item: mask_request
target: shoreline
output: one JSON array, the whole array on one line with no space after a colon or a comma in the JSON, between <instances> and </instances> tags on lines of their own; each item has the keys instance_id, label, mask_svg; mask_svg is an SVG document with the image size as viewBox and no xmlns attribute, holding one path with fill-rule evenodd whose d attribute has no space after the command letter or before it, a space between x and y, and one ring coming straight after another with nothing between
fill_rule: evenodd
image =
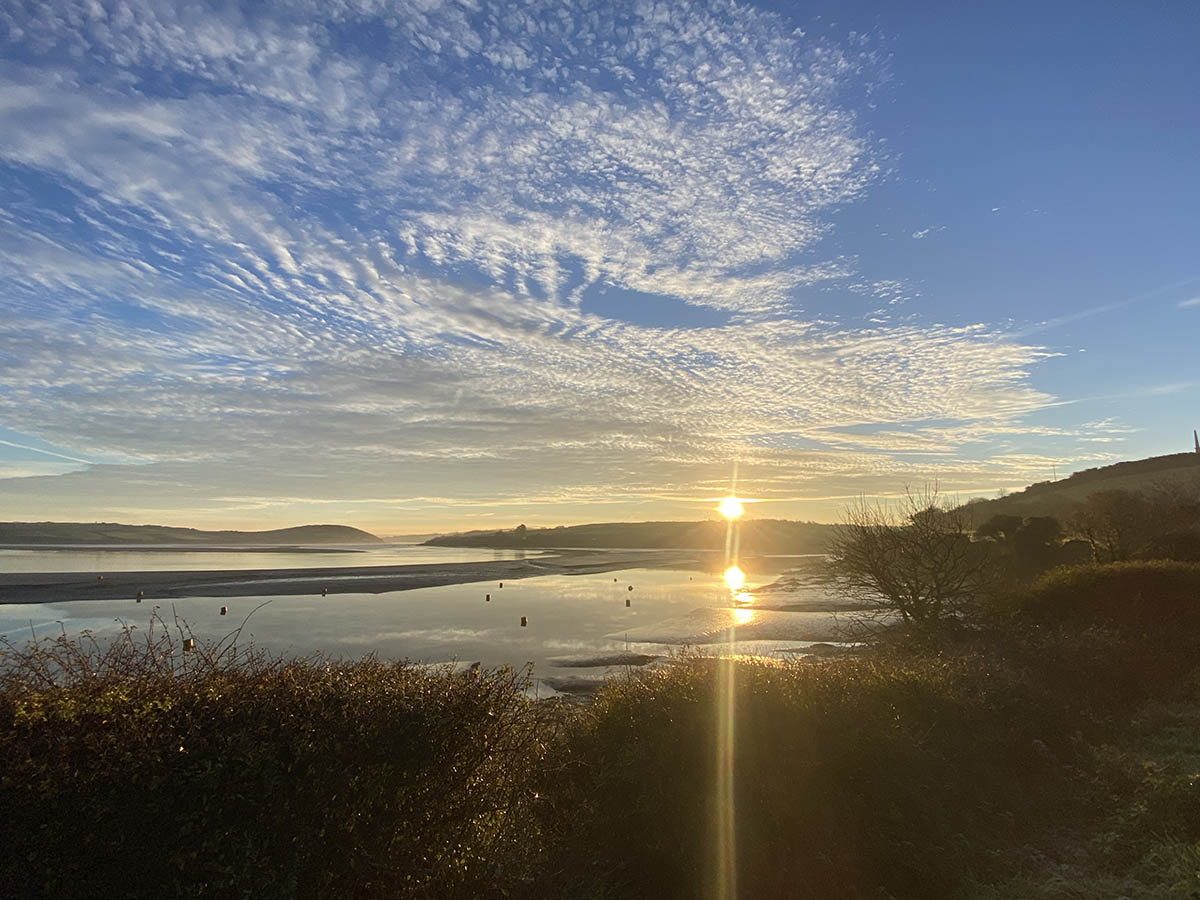
<instances>
[{"instance_id":1,"label":"shoreline","mask_svg":"<svg viewBox=\"0 0 1200 900\"><path fill-rule=\"evenodd\" d=\"M366 552L363 546L358 544L341 547L334 545L319 546L289 545L244 545L226 546L206 544L202 545L182 545L160 544L145 545L131 544L75 544L28 543L24 544L0 544L0 551L12 550L49 552L62 551L71 552L92 551L115 552L185 552L264 553L357 553Z\"/></svg>"},{"instance_id":2,"label":"shoreline","mask_svg":"<svg viewBox=\"0 0 1200 900\"><path fill-rule=\"evenodd\" d=\"M342 566L325 568L235 569L211 570L107 572L103 573L0 573L0 604L69 602L92 600L136 599L140 590L145 601L199 597L281 596L295 594L380 593L465 583L512 580L543 576L595 574L629 568L665 568L682 565L702 566L705 554L688 551L604 551L580 550L532 559L380 566Z\"/></svg>"}]
</instances>

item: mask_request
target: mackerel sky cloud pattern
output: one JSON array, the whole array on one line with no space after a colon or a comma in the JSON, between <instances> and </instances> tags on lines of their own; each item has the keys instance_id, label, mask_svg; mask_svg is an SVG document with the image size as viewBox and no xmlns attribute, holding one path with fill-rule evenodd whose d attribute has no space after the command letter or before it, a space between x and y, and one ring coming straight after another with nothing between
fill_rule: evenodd
<instances>
[{"instance_id":1,"label":"mackerel sky cloud pattern","mask_svg":"<svg viewBox=\"0 0 1200 900\"><path fill-rule=\"evenodd\" d=\"M776 13L734 3L278 3L223 5L122 2L8 4L0 14L0 434L48 451L0 470L0 488L25 517L116 516L153 522L182 507L189 522L260 522L334 517L417 528L453 502L484 516L526 499L545 521L587 518L582 504L616 504L616 514L681 513L690 497L711 496L740 458L748 493L789 501L780 513L805 514L804 501L896 486L937 468L964 490L1010 483L1021 465L964 451L986 439L1054 432L1026 419L1054 399L1030 384L1030 371L1053 353L966 318L948 325L882 313L867 321L812 312L806 299L832 291L899 298L905 285L871 286L852 255L829 249L837 213L862 201L896 164L868 125L872 99L887 81L887 64L871 39L807 34Z\"/></svg>"}]
</instances>

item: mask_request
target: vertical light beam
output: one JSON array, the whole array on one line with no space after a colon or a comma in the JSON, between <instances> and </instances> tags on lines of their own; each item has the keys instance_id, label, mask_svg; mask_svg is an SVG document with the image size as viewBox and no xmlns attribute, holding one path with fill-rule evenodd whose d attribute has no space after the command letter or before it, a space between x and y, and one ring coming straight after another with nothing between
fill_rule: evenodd
<instances>
[{"instance_id":1,"label":"vertical light beam","mask_svg":"<svg viewBox=\"0 0 1200 900\"><path fill-rule=\"evenodd\" d=\"M717 659L716 772L716 866L714 892L716 900L734 900L737 896L736 846L736 811L734 786L735 744L736 659L726 657Z\"/></svg>"},{"instance_id":2,"label":"vertical light beam","mask_svg":"<svg viewBox=\"0 0 1200 900\"><path fill-rule=\"evenodd\" d=\"M716 849L715 900L735 900L737 895L736 821L735 773L736 659L729 656L717 660L716 703L716 769L715 773L716 801ZM737 565L739 549L736 524L744 509L736 496L737 467L735 462L731 495L722 501L718 509L727 519L725 579L730 589L732 600L744 582L744 577ZM729 640L731 649L736 640L736 621L730 620Z\"/></svg>"}]
</instances>

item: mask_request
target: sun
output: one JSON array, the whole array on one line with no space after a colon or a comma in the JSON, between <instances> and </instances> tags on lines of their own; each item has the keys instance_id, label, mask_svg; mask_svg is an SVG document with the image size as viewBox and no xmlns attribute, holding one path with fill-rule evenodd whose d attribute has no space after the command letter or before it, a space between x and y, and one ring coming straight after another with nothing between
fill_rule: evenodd
<instances>
[{"instance_id":1,"label":"sun","mask_svg":"<svg viewBox=\"0 0 1200 900\"><path fill-rule=\"evenodd\" d=\"M737 497L728 497L721 500L717 510L724 516L731 519L739 517L743 514L744 510L742 502Z\"/></svg>"}]
</instances>

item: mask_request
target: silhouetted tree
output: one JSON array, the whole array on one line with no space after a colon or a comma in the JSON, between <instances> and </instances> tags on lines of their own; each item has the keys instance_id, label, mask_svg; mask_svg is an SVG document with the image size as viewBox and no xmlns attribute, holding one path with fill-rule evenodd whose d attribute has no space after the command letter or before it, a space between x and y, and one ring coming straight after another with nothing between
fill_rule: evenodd
<instances>
[{"instance_id":1,"label":"silhouetted tree","mask_svg":"<svg viewBox=\"0 0 1200 900\"><path fill-rule=\"evenodd\" d=\"M1017 576L1023 578L1030 578L1059 563L1059 543L1063 533L1062 527L1056 518L1049 516L1029 517L1014 533L1010 543Z\"/></svg>"},{"instance_id":2,"label":"silhouetted tree","mask_svg":"<svg viewBox=\"0 0 1200 900\"><path fill-rule=\"evenodd\" d=\"M1143 495L1122 489L1111 489L1092 493L1083 501L1073 520L1074 530L1092 545L1097 561L1104 563L1129 559L1151 537L1151 505Z\"/></svg>"},{"instance_id":3,"label":"silhouetted tree","mask_svg":"<svg viewBox=\"0 0 1200 900\"><path fill-rule=\"evenodd\" d=\"M977 538L1004 541L1011 539L1022 526L1023 520L1021 516L999 514L993 516L977 529L975 533Z\"/></svg>"},{"instance_id":4,"label":"silhouetted tree","mask_svg":"<svg viewBox=\"0 0 1200 900\"><path fill-rule=\"evenodd\" d=\"M927 489L919 494L908 492L897 505L861 502L845 511L846 522L837 529L830 557L843 591L885 613L897 615L906 624L925 627L961 617L972 603L997 583L988 542L972 542L968 510L942 502L936 489Z\"/></svg>"}]
</instances>

